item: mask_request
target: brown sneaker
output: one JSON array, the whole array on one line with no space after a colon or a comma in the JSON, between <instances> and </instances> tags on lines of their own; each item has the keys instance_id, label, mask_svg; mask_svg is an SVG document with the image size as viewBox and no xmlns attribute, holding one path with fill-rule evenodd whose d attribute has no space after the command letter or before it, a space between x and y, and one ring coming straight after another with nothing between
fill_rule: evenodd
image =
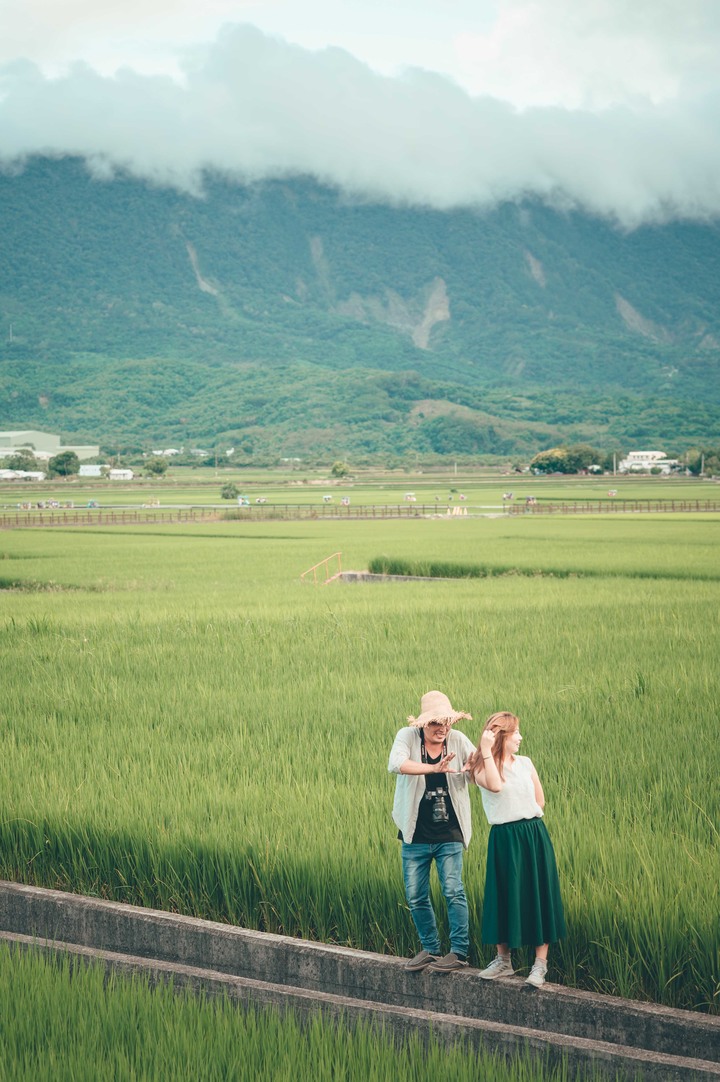
<instances>
[{"instance_id":1,"label":"brown sneaker","mask_svg":"<svg viewBox=\"0 0 720 1082\"><path fill-rule=\"evenodd\" d=\"M415 957L408 961L404 967L406 971L414 972L422 970L429 966L432 963L439 960L439 956L434 955L425 950L421 950Z\"/></svg>"},{"instance_id":2,"label":"brown sneaker","mask_svg":"<svg viewBox=\"0 0 720 1082\"><path fill-rule=\"evenodd\" d=\"M448 972L468 967L468 961L460 958L456 953L450 952L443 957L429 963L429 967L432 971L439 972Z\"/></svg>"}]
</instances>

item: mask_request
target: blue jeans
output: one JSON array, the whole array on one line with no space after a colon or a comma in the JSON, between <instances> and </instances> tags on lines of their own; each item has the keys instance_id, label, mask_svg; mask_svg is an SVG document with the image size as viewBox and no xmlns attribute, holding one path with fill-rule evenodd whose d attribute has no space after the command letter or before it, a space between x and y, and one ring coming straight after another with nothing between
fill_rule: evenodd
<instances>
[{"instance_id":1,"label":"blue jeans","mask_svg":"<svg viewBox=\"0 0 720 1082\"><path fill-rule=\"evenodd\" d=\"M435 915L430 898L430 869L435 859L441 889L447 903L450 935L450 948L454 953L467 957L469 949L468 908L462 877L463 843L451 842L431 844L408 844L402 841L402 863L406 897L422 947L431 954L440 955L441 948Z\"/></svg>"}]
</instances>

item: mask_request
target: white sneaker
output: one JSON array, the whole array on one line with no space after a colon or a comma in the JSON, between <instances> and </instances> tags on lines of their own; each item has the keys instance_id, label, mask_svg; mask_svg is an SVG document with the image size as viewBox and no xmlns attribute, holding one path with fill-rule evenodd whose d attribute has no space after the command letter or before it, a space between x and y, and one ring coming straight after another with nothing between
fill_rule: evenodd
<instances>
[{"instance_id":1,"label":"white sneaker","mask_svg":"<svg viewBox=\"0 0 720 1082\"><path fill-rule=\"evenodd\" d=\"M503 977L512 976L514 972L512 966L511 956L498 954L495 958L484 970L480 971L479 976L483 979L489 980Z\"/></svg>"},{"instance_id":2,"label":"white sneaker","mask_svg":"<svg viewBox=\"0 0 720 1082\"><path fill-rule=\"evenodd\" d=\"M539 960L535 962L525 983L534 987L539 988L545 983L547 971L547 963Z\"/></svg>"}]
</instances>

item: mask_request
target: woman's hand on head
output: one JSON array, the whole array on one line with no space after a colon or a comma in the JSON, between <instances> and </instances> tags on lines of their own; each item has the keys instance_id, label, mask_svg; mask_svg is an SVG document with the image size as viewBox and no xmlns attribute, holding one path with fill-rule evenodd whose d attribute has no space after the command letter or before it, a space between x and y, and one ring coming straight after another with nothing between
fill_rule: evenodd
<instances>
[{"instance_id":1,"label":"woman's hand on head","mask_svg":"<svg viewBox=\"0 0 720 1082\"><path fill-rule=\"evenodd\" d=\"M491 729L485 729L481 735L480 742L480 749L483 754L491 752L496 740L496 732Z\"/></svg>"}]
</instances>

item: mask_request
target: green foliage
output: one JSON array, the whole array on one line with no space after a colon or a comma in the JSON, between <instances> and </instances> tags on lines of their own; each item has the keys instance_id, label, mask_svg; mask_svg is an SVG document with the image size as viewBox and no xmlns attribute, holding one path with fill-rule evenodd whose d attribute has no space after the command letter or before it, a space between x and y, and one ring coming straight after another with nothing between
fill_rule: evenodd
<instances>
[{"instance_id":1,"label":"green foliage","mask_svg":"<svg viewBox=\"0 0 720 1082\"><path fill-rule=\"evenodd\" d=\"M568 448L568 460L575 472L580 472L586 470L593 464L598 464L598 460L601 456L598 451L586 445L574 445Z\"/></svg>"},{"instance_id":2,"label":"green foliage","mask_svg":"<svg viewBox=\"0 0 720 1082\"><path fill-rule=\"evenodd\" d=\"M3 460L3 468L14 470L35 471L40 470L42 467L31 451L22 449Z\"/></svg>"},{"instance_id":3,"label":"green foliage","mask_svg":"<svg viewBox=\"0 0 720 1082\"><path fill-rule=\"evenodd\" d=\"M557 447L539 453L530 461L530 468L538 472L547 473L559 472L557 473L568 473L575 472L571 467L569 461L567 448Z\"/></svg>"},{"instance_id":4,"label":"green foliage","mask_svg":"<svg viewBox=\"0 0 720 1082\"><path fill-rule=\"evenodd\" d=\"M331 468L331 475L336 478L342 478L347 477L350 473L350 468L347 463L338 460L334 462Z\"/></svg>"},{"instance_id":5,"label":"green foliage","mask_svg":"<svg viewBox=\"0 0 720 1082\"><path fill-rule=\"evenodd\" d=\"M569 474L587 470L592 465L600 465L603 469L608 467L607 456L586 445L577 445L569 447L557 447L541 452L530 461L530 468L540 473L551 473L555 472Z\"/></svg>"},{"instance_id":6,"label":"green foliage","mask_svg":"<svg viewBox=\"0 0 720 1082\"><path fill-rule=\"evenodd\" d=\"M223 500L234 500L239 496L240 490L234 482L226 482L221 488L220 495Z\"/></svg>"},{"instance_id":7,"label":"green foliage","mask_svg":"<svg viewBox=\"0 0 720 1082\"><path fill-rule=\"evenodd\" d=\"M682 461L689 473L695 476L705 475L712 476L720 475L720 447L707 447L692 448L683 455Z\"/></svg>"},{"instance_id":8,"label":"green foliage","mask_svg":"<svg viewBox=\"0 0 720 1082\"><path fill-rule=\"evenodd\" d=\"M605 1072L571 1070L564 1060L552 1065L544 1056L523 1051L509 1060L489 1050L472 1048L460 1041L452 1045L434 1037L394 1038L379 1025L322 1018L320 1014L304 1019L295 1011L252 1005L242 1007L226 995L204 996L187 988L152 982L148 975L107 971L98 963L77 965L61 953L57 959L0 944L0 1015L3 1025L3 1055L0 1065L1 1082L96 1082L100 1079L141 1079L145 1082L287 1082L420 1082L443 1078L457 1082L474 1082L479 1078L502 1082L610 1082Z\"/></svg>"},{"instance_id":9,"label":"green foliage","mask_svg":"<svg viewBox=\"0 0 720 1082\"><path fill-rule=\"evenodd\" d=\"M58 430L68 437L141 451L157 439L208 447L228 437L242 454L259 461L312 454L322 461L413 453L528 456L548 447L583 443L606 449L652 443L674 454L709 442L720 427L718 226L683 223L622 233L603 221L534 204L447 212L355 202L304 178L242 186L208 175L203 199L119 175L112 183L94 180L79 161L32 159L21 174L0 173L0 276L0 319L14 323L13 341L0 344L0 413L7 421ZM443 281L451 318L434 325L425 349L414 344L434 284ZM619 298L642 316L652 333L644 335L623 320ZM203 278L216 292L201 289L190 256L190 244Z\"/></svg>"},{"instance_id":10,"label":"green foliage","mask_svg":"<svg viewBox=\"0 0 720 1082\"><path fill-rule=\"evenodd\" d=\"M487 569L476 564L461 564L444 561L415 561L382 556L371 559L368 564L369 571L375 574L421 577L442 578L472 578L483 577L488 573Z\"/></svg>"},{"instance_id":11,"label":"green foliage","mask_svg":"<svg viewBox=\"0 0 720 1082\"><path fill-rule=\"evenodd\" d=\"M48 472L51 477L58 476L71 476L78 473L80 466L80 462L76 453L72 451L64 451L51 458L48 464Z\"/></svg>"},{"instance_id":12,"label":"green foliage","mask_svg":"<svg viewBox=\"0 0 720 1082\"><path fill-rule=\"evenodd\" d=\"M421 429L421 433L429 450L441 455L452 455L461 454L470 455L502 453L508 449L507 444L498 433L495 426L482 417L473 418L445 415L423 423Z\"/></svg>"},{"instance_id":13,"label":"green foliage","mask_svg":"<svg viewBox=\"0 0 720 1082\"><path fill-rule=\"evenodd\" d=\"M144 462L144 471L147 476L151 476L158 477L162 476L167 472L169 464L167 458L159 456L152 456Z\"/></svg>"},{"instance_id":14,"label":"green foliage","mask_svg":"<svg viewBox=\"0 0 720 1082\"><path fill-rule=\"evenodd\" d=\"M0 640L0 876L400 955L414 953L415 937L403 900L396 836L390 817L393 784L384 767L392 737L428 687L439 686L474 717L466 732L475 740L486 715L505 707L522 718L526 743L546 788L547 820L557 850L570 937L550 954L555 977L562 982L692 1008L717 1010L718 750L716 741L720 604L716 516L627 516L612 517L426 520L203 525L4 531L1 551L11 567L12 601ZM342 551L344 567L364 568L381 541L401 560L486 567L486 577L422 583L308 587L299 574L333 551ZM478 929L487 828L476 800L474 837L465 863L472 927ZM704 750L684 757L681 778L666 749L677 744ZM631 749L632 771L625 756L607 755L607 746ZM323 754L308 757L322 728ZM474 965L488 953L473 939ZM358 792L372 795L358 816Z\"/></svg>"}]
</instances>

